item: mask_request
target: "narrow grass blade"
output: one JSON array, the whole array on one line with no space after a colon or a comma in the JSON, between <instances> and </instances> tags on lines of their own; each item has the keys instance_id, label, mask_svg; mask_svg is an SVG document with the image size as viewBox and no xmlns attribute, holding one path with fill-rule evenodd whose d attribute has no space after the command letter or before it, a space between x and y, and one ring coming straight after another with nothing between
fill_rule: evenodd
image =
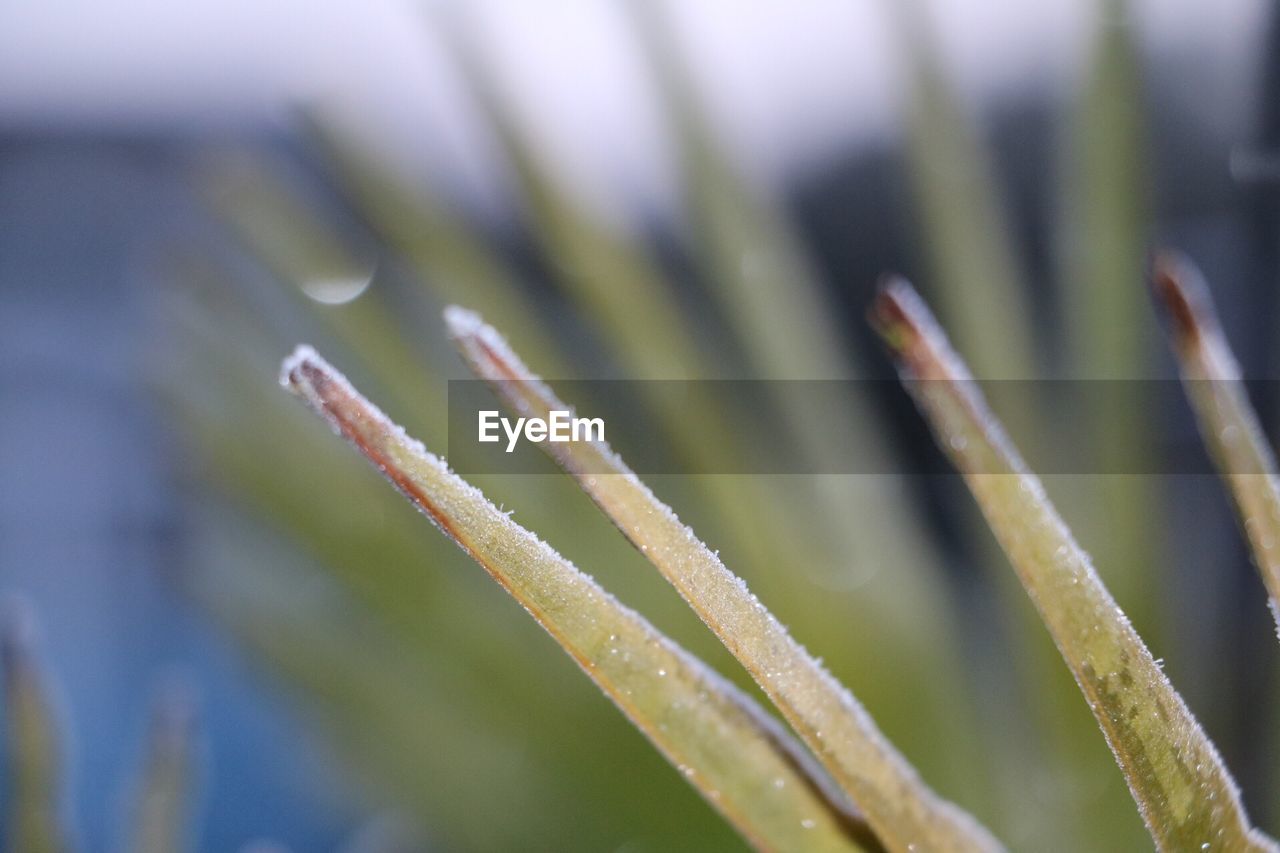
<instances>
[{"instance_id":1,"label":"narrow grass blade","mask_svg":"<svg viewBox=\"0 0 1280 853\"><path fill-rule=\"evenodd\" d=\"M1088 380L1146 378L1156 333L1139 290L1131 285L1142 277L1146 260L1150 186L1144 124L1144 101L1132 6L1128 0L1099 0L1093 4L1097 20L1092 39L1091 56L1077 101L1064 123L1066 155L1061 186L1065 204L1057 242L1063 276L1061 297L1067 322L1068 367L1072 376ZM1143 635L1157 643L1166 632L1156 602L1148 594L1161 561L1161 533L1149 508L1156 487L1152 478L1111 475L1082 481L1090 493L1075 496L1081 507L1076 528L1096 540L1098 561L1109 567L1109 585ZM1153 452L1140 399L1133 406L1103 411L1087 397L1080 408L1084 427L1074 425L1064 441L1083 440L1079 449L1099 471L1139 470ZM1145 387L1140 383L1133 386L1136 394Z\"/></svg>"},{"instance_id":2,"label":"narrow grass blade","mask_svg":"<svg viewBox=\"0 0 1280 853\"><path fill-rule=\"evenodd\" d=\"M742 574L783 613L804 613L807 629L815 635L845 632L849 624L863 625L862 642L851 642L832 652L833 664L849 671L870 672L891 668L897 679L868 679L862 697L903 733L923 731L967 746L964 701L956 698L965 685L956 665L938 659L955 644L940 620L930 619L928 602L945 596L945 590L917 570L925 561L896 572L872 560L876 542L832 535L822 516L778 478L751 476L698 476L685 481L707 498L683 512L705 514L699 526L705 540L721 543ZM637 379L701 379L719 377L705 329L697 329L645 248L631 235L605 225L564 189L546 159L523 133L463 14L440 14L441 43L452 50L481 111L488 118L527 204L534 233L566 289L590 318L628 376ZM703 471L730 471L747 451L763 448L762 431L755 418L741 417L713 395L694 394L674 405L671 396L657 393L643 400L676 453ZM953 752L918 749L912 758L938 784L980 793L984 769ZM920 542L914 540L897 554L905 565ZM797 566L797 577L778 572L778 565ZM881 480L879 495L890 493L893 484ZM836 482L822 482L814 490L839 486Z\"/></svg>"},{"instance_id":3,"label":"narrow grass blade","mask_svg":"<svg viewBox=\"0 0 1280 853\"><path fill-rule=\"evenodd\" d=\"M1201 432L1231 493L1269 597L1270 605L1280 632L1280 488L1275 459L1242 384L1240 370L1218 322L1206 284L1190 261L1179 254L1164 252L1155 258L1151 283L1155 294L1168 312L1171 341L1180 366L1184 386L1198 418Z\"/></svg>"},{"instance_id":4,"label":"narrow grass blade","mask_svg":"<svg viewBox=\"0 0 1280 853\"><path fill-rule=\"evenodd\" d=\"M54 853L68 849L61 811L62 761L58 721L47 695L43 675L31 649L32 617L24 606L10 613L0 638L0 656L3 662L7 765L6 770L7 802L5 809L4 845L6 850L34 853Z\"/></svg>"},{"instance_id":5,"label":"narrow grass blade","mask_svg":"<svg viewBox=\"0 0 1280 853\"><path fill-rule=\"evenodd\" d=\"M907 155L922 234L939 300L944 300L944 315L957 326L962 343L973 348L975 368L987 378L1024 378L1034 371L1036 353L1028 329L1029 312L1018 263L991 161L976 131L964 113L939 56L923 5L896 3L889 6L903 47L902 58L908 83L907 122Z\"/></svg>"},{"instance_id":6,"label":"narrow grass blade","mask_svg":"<svg viewBox=\"0 0 1280 853\"><path fill-rule=\"evenodd\" d=\"M1062 289L1071 329L1070 354L1073 368L1084 378L1128 378L1144 360L1144 306L1131 283L1141 275L1145 261L1149 189L1140 62L1134 42L1135 29L1129 0L1099 0L1093 4L1097 19L1086 77L1066 126L1069 135L1062 188L1066 201L1062 254L1068 286Z\"/></svg>"},{"instance_id":7,"label":"narrow grass blade","mask_svg":"<svg viewBox=\"0 0 1280 853\"><path fill-rule=\"evenodd\" d=\"M711 550L601 441L543 444L544 448L569 472L626 537L653 563L744 666L866 816L877 835L890 849L995 850L1000 845L970 817L932 792L880 732L862 706L804 649ZM547 417L552 409L568 409L545 384L533 377L496 332L473 313L453 307L445 313L451 334L474 371L492 384L507 404L522 415Z\"/></svg>"},{"instance_id":8,"label":"narrow grass blade","mask_svg":"<svg viewBox=\"0 0 1280 853\"><path fill-rule=\"evenodd\" d=\"M196 755L194 740L196 727L194 702L188 690L180 685L172 685L157 699L153 709L143 775L136 799L132 842L127 848L136 853L172 853L192 848L191 818Z\"/></svg>"},{"instance_id":9,"label":"narrow grass blade","mask_svg":"<svg viewBox=\"0 0 1280 853\"><path fill-rule=\"evenodd\" d=\"M609 339L637 376L655 379L685 379L705 361L671 294L668 282L637 239L592 215L578 198L573 197L547 160L524 132L503 93L495 72L485 60L475 39L474 24L462 11L444 9L436 17L442 46L451 52L466 85L508 163L528 214L532 233L559 274L557 279L609 334ZM670 330L667 346L653 347L647 331L654 329Z\"/></svg>"},{"instance_id":10,"label":"narrow grass blade","mask_svg":"<svg viewBox=\"0 0 1280 853\"><path fill-rule=\"evenodd\" d=\"M858 849L849 826L857 822L816 791L810 775L798 770L794 754L778 748L780 733L762 725L761 713L744 710L744 698L699 661L669 641L640 616L626 608L530 532L521 527L386 418L311 350L301 347L284 365L281 382L300 396L371 461L421 511L512 594L653 743L744 836L761 847L783 849Z\"/></svg>"},{"instance_id":11,"label":"narrow grass blade","mask_svg":"<svg viewBox=\"0 0 1280 853\"><path fill-rule=\"evenodd\" d=\"M929 276L928 291L936 298L939 309L980 376L991 379L1025 379L1034 375L1038 352L1031 332L1033 320L1029 296L1000 177L971 104L964 103L945 66L935 26L924 3L906 2L886 5L902 48L900 60L906 83L905 153L913 204L912 216ZM1014 608L1007 610L1008 630L1023 650L1007 677L1037 730L1019 750L1028 756L1040 752L1054 768L1049 781L1058 808L1048 819L1062 823L1056 834L1068 848L1097 844L1094 828L1105 826L1109 832L1116 822L1105 811L1114 801L1091 796L1091 780L1109 769L1109 757L1099 749L1091 753L1075 747L1081 738L1093 738L1092 722L1083 715L1065 721L1054 711L1061 702L1074 700L1074 685L1057 667L1054 648L1044 640L1033 614ZM1017 433L1039 441L1052 435L1044 415L1050 405L1033 392L1016 395L1004 416ZM999 554L974 513L965 516L966 540L980 565L998 565ZM1020 603L1021 593L1013 579L998 573L991 579L1002 597ZM1141 828L1131 819L1128 832L1141 838ZM1129 575L1128 562L1117 568Z\"/></svg>"},{"instance_id":12,"label":"narrow grass blade","mask_svg":"<svg viewBox=\"0 0 1280 853\"><path fill-rule=\"evenodd\" d=\"M763 378L805 379L844 378L849 374L849 356L841 342L834 312L810 261L782 211L752 188L734 166L729 148L721 143L696 97L693 76L677 43L668 12L659 3L631 0L625 5L648 56L648 63L671 121L680 162L685 199L696 234L691 246L707 273L719 304L747 351L754 373ZM497 328L507 329L499 317L489 316ZM520 348L536 365L538 355ZM488 316L483 307L469 303Z\"/></svg>"},{"instance_id":13,"label":"narrow grass blade","mask_svg":"<svg viewBox=\"0 0 1280 853\"><path fill-rule=\"evenodd\" d=\"M485 62L466 15L455 10L437 15L442 45L452 52L468 88L508 162L529 215L532 234L556 272L558 281L601 332L631 377L648 380L707 379L708 350L674 296L669 282L640 239L598 219L568 192L545 158L523 133L491 67ZM784 541L800 539L792 534L803 525L792 507L749 478L699 478L695 485L706 492L708 510L717 514L727 534L761 571L785 557ZM709 395L692 395L677 406L667 395L653 394L645 400L677 452L687 460L703 460L706 471L728 470L750 439L751 425L737 422ZM663 346L653 346L654 335L662 335Z\"/></svg>"},{"instance_id":14,"label":"narrow grass blade","mask_svg":"<svg viewBox=\"0 0 1280 853\"><path fill-rule=\"evenodd\" d=\"M840 337L838 314L789 220L775 203L756 192L740 174L696 97L694 77L680 49L668 9L647 0L633 0L625 5L649 57L649 64L671 120L680 158L687 205L696 234L691 243L721 308L748 356L751 376L771 380L854 379L859 375ZM941 562L930 538L907 503L905 485L883 477L825 476L805 479L797 495L830 544L832 556L863 565L854 570L871 574L885 558L902 559L901 571L921 575L914 598L931 621L942 622L942 601L930 608L929 588L937 584ZM764 383L797 451L815 471L846 455L852 445L874 457L884 449L868 398L854 393L832 401L832 417L805 417L799 382L773 381ZM525 350L500 319L469 300L468 304L488 318L543 375L555 376L551 365L543 365L535 352ZM865 508L851 519L850 507Z\"/></svg>"},{"instance_id":15,"label":"narrow grass blade","mask_svg":"<svg viewBox=\"0 0 1280 853\"><path fill-rule=\"evenodd\" d=\"M630 0L625 4L669 120L680 163L684 201L693 230L688 244L744 354L750 377L769 380L761 384L784 431L784 441L811 471L831 470L856 447L870 459L889 453L868 386L850 381L851 393L831 395L829 416L814 417L806 404L803 379L861 379L860 366L843 343L840 316L784 205L746 179L703 104L670 8L650 0ZM987 745L1005 749L1009 760L1026 763L993 715L977 713L977 693L959 654L960 625L946 597L944 562L934 536L914 506L906 479L892 475L773 478L769 489L795 505L822 552L794 562L800 575L828 588L855 589L858 607L877 610L902 626L884 600L910 603L905 620L921 643L911 646L894 637L899 655L914 657L938 696L950 697L949 712L922 724L952 744L942 763L917 754L917 767L940 787L965 790L969 807L993 811L991 785L975 767L1004 761L972 734L989 722L993 735ZM467 299L541 375L555 377L554 365L544 365L500 320ZM918 709L934 699L907 681L904 673L899 682ZM834 601L832 623L836 626L856 617L848 602ZM835 671L858 652L848 646L826 653ZM879 695L859 690L859 698L885 716L899 709L876 705ZM756 582L752 584L780 611L786 599ZM882 582L892 573L892 587Z\"/></svg>"},{"instance_id":16,"label":"narrow grass blade","mask_svg":"<svg viewBox=\"0 0 1280 853\"><path fill-rule=\"evenodd\" d=\"M905 282L895 281L884 288L873 308L872 321L895 355L905 384L962 474L1081 688L1123 772L1153 839L1161 850L1276 850L1274 843L1249 826L1236 785L1211 742L1117 605L1048 499L1038 479L1027 468L973 386L971 378L921 300Z\"/></svg>"}]
</instances>

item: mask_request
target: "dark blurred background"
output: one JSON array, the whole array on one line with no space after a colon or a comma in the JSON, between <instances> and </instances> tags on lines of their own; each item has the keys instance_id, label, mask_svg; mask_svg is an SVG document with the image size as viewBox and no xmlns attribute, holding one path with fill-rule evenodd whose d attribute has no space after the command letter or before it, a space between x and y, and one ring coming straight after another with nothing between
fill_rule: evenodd
<instances>
[{"instance_id":1,"label":"dark blurred background","mask_svg":"<svg viewBox=\"0 0 1280 853\"><path fill-rule=\"evenodd\" d=\"M294 850L507 847L524 831L538 849L704 849L736 845L710 812L472 566L451 556L424 566L413 548L447 552L371 479L315 516L304 498L365 474L357 464L309 481L306 457L275 477L273 445L306 419L270 387L278 361L299 338L373 359L330 357L379 399L463 374L441 342L438 305L467 299L467 270L500 266L579 377L636 376L625 333L609 326L608 287L635 287L629 271L594 294L563 284L557 239L518 155L530 151L586 222L645 252L708 355L703 374L752 378L752 327L737 328L699 265L700 215L690 196L679 109L627 4L600 1L313 4L59 2L0 6L0 588L30 602L64 740L67 822L83 850L122 849L154 694L173 679L187 685L199 710L191 847L228 851L265 838ZM680 56L680 86L741 187L777 214L810 270L842 357L862 375L890 376L862 315L880 273L901 270L933 298L978 375L1043 376L1168 378L1176 375L1133 263L1153 243L1178 245L1203 267L1247 376L1277 378L1280 31L1266 2L1007 5L983 0L923 3L926 48L899 38L887 2L662 5L667 48ZM939 789L964 800L966 767L985 779L969 805L1016 849L1128 849L1142 834L1126 793L1100 741L1084 713L1043 753L1018 750L1055 726L1020 638L1021 605L959 482L944 476L910 478L905 497L938 559L943 608L956 615L974 723L955 723L984 763L928 757L951 749L905 707L930 701L889 665L867 663L901 631L928 647L940 636L908 599L885 632L840 614L881 577L862 562L835 578L770 564L760 570L696 490L676 477L655 484L830 664ZM1137 497L1079 477L1050 478L1048 487L1225 755L1263 827L1280 820L1275 646L1262 592L1220 486L1212 477L1167 477ZM971 198L958 203L1010 248L1023 309L997 300L984 336L1031 339L1032 361L986 361L971 350L945 268L947 213L919 215L932 170L943 192L964 197L973 174L944 139L966 127L988 169L998 220ZM596 563L633 559L569 489L519 517L727 673L733 666L655 582L637 560L609 573ZM1127 252L1136 277L1100 288L1132 287L1141 316L1106 302L1095 341L1072 331L1073 277L1089 267L1090 231L1070 228L1074 209L1109 205L1106 181L1124 179L1115 191L1141 197ZM491 645L456 639L491 669L476 669L431 631L386 608L387 590L362 589L358 564L394 558L420 572L466 575L464 600L437 586L402 594L440 610L466 610L498 633ZM1135 119L1135 156L1099 180L1071 170L1080 128ZM362 652L394 648L406 666L445 670L426 699L359 685ZM476 764L424 742L406 769L368 742L394 743L417 719L447 740L459 725L491 755ZM889 453L937 453L905 396L885 394L872 413ZM1151 412L1143 434L1162 453L1202 453L1188 409ZM1102 99L1129 79L1096 58L1117 30L1133 59L1134 99L1087 114L1091 82L1102 73ZM1114 579L1107 554L1128 554L1107 525L1128 519L1159 546L1149 571ZM511 767L535 786L551 773L584 774L561 792L515 808L528 787L485 787ZM928 125L929 80L943 83L956 123ZM442 447L414 403L392 396L386 408ZM1046 405L1039 422L1065 434L1085 415ZM330 313L386 298L377 319L333 320ZM505 687L511 667L547 673L541 687ZM359 539L406 523L401 551ZM582 725L595 737L566 758L558 740ZM298 585L340 578L309 611ZM511 834L475 829L490 812L510 812ZM1064 770L1060 758L1084 741L1096 762ZM403 709L403 722L352 702L359 695ZM1280 400L1254 399L1271 436ZM409 816L409 830L379 834L390 812ZM487 807L473 806L453 789L494 792ZM1011 757L990 746L1012 718ZM314 455L347 452L316 430ZM254 586L270 563L278 599ZM419 302L416 278L447 282ZM325 525L355 552L334 557ZM1095 348L1131 358L1107 365L1088 356ZM486 722L467 708L515 707ZM661 349L669 328L641 329ZM685 820L686 833L661 827L663 816ZM560 703L589 709L558 721ZM620 789L589 798L600 778ZM482 260L448 255L464 243ZM343 507L373 519L343 523ZM577 518L602 529L579 538ZM526 717L519 702L549 703ZM1079 833L1052 837L1057 820Z\"/></svg>"}]
</instances>

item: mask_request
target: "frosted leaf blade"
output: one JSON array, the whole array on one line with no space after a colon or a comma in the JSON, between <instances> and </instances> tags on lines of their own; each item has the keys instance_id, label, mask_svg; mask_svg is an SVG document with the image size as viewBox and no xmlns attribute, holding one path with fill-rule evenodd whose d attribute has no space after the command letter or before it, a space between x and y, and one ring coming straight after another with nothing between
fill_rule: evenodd
<instances>
[{"instance_id":1,"label":"frosted leaf blade","mask_svg":"<svg viewBox=\"0 0 1280 853\"><path fill-rule=\"evenodd\" d=\"M1206 284L1187 258L1166 251L1155 258L1151 283L1154 293L1168 314L1170 336L1185 388L1207 446L1231 495L1268 594L1270 606L1280 633L1280 488L1275 459L1243 386L1240 370L1220 326Z\"/></svg>"},{"instance_id":2,"label":"frosted leaf blade","mask_svg":"<svg viewBox=\"0 0 1280 853\"><path fill-rule=\"evenodd\" d=\"M3 660L5 733L7 758L4 845L6 850L20 850L35 853L59 853L68 849L60 801L62 794L62 747L57 717L48 697L45 679L31 646L32 617L23 605L9 615L1 641L0 656Z\"/></svg>"},{"instance_id":3,"label":"frosted leaf blade","mask_svg":"<svg viewBox=\"0 0 1280 853\"><path fill-rule=\"evenodd\" d=\"M417 507L515 597L646 736L745 837L765 849L861 849L848 830L853 817L840 814L818 794L755 714L744 710L745 699L702 664L616 600L530 532L522 528L387 419L314 352L302 347L285 364L281 379L373 463Z\"/></svg>"},{"instance_id":4,"label":"frosted leaf blade","mask_svg":"<svg viewBox=\"0 0 1280 853\"><path fill-rule=\"evenodd\" d=\"M936 796L877 728L864 709L787 631L710 549L663 504L603 441L540 444L576 480L622 533L648 558L746 668L791 725L857 805L887 847L905 849L912 845L931 850L993 850L1001 847L978 823L958 808ZM533 376L497 333L472 312L452 306L445 314L451 333L465 360L480 377L490 383L508 406L522 415L546 417L552 409L568 409L547 385Z\"/></svg>"},{"instance_id":5,"label":"frosted leaf blade","mask_svg":"<svg viewBox=\"0 0 1280 853\"><path fill-rule=\"evenodd\" d=\"M127 848L138 853L166 853L188 849L191 842L190 821L194 778L196 774L195 711L193 700L185 688L173 685L155 701L148 737L146 760L136 799L132 842Z\"/></svg>"},{"instance_id":6,"label":"frosted leaf blade","mask_svg":"<svg viewBox=\"0 0 1280 853\"><path fill-rule=\"evenodd\" d=\"M972 385L972 379L921 300L905 282L894 281L883 289L872 311L872 321L892 351L906 387L968 485L1089 703L1157 846L1163 850L1204 849L1277 850L1276 844L1249 825L1236 785L1215 748L1116 603L1048 499L1038 479L1027 468Z\"/></svg>"}]
</instances>

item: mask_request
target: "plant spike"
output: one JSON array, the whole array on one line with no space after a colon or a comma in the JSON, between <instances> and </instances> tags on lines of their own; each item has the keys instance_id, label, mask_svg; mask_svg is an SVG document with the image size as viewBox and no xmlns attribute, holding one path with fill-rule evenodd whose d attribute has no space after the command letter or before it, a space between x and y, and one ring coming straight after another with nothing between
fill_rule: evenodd
<instances>
[{"instance_id":1,"label":"plant spike","mask_svg":"<svg viewBox=\"0 0 1280 853\"><path fill-rule=\"evenodd\" d=\"M956 324L961 341L974 347L977 366L1002 378L1025 378L1035 372L1036 348L1020 319L1030 314L1015 246L992 160L971 117L966 114L945 63L925 6L917 3L891 3L888 8L906 85L906 152L914 209L925 245L932 278L936 280L939 299L946 300L944 315ZM1032 411L1021 413L1034 423Z\"/></svg>"},{"instance_id":2,"label":"plant spike","mask_svg":"<svg viewBox=\"0 0 1280 853\"><path fill-rule=\"evenodd\" d=\"M871 399L861 394L833 395L829 417L811 417L804 402L804 379L860 380L864 376L842 344L839 316L785 212L742 177L698 99L688 56L681 49L670 10L651 0L630 0L626 5L669 116L687 198L685 204L694 234L691 246L721 310L744 348L749 375L768 380L762 384L798 456L817 471L855 446L872 459L888 450ZM957 632L940 597L943 557L919 514L911 510L905 478L844 476L803 477L795 494L805 517L813 518L816 536L829 543L825 553L838 578L846 562L868 576L892 558L901 594L910 597L913 613L933 623L944 638ZM501 319L470 301L542 375L556 377L555 366L524 347ZM943 639L935 666L957 674L956 662L947 655L955 644ZM858 518L851 518L847 508L861 506Z\"/></svg>"},{"instance_id":3,"label":"plant spike","mask_svg":"<svg viewBox=\"0 0 1280 853\"><path fill-rule=\"evenodd\" d=\"M1059 244L1060 290L1066 331L1065 352L1071 376L1092 379L1144 379L1150 374L1149 337L1154 330L1139 289L1132 286L1143 274L1146 258L1152 181L1146 138L1146 106L1133 0L1093 0L1094 21L1089 60L1066 125L1061 187L1063 198ZM1167 637L1169 628L1154 597L1147 596L1165 556L1157 520L1148 508L1158 497L1159 486L1152 478L1111 475L1088 480L1098 498L1086 501L1076 528L1085 537L1106 529L1106 536L1098 536L1097 558L1110 568L1111 588L1129 609L1129 615L1153 643ZM1143 414L1145 382L1133 385L1134 405L1117 409L1084 404L1079 422L1069 428L1080 440L1073 452L1085 453L1099 471L1114 471L1151 460L1155 453ZM980 375L991 375L975 364Z\"/></svg>"},{"instance_id":4,"label":"plant spike","mask_svg":"<svg viewBox=\"0 0 1280 853\"><path fill-rule=\"evenodd\" d=\"M1231 494L1268 593L1269 603L1280 633L1280 488L1275 459L1243 386L1240 370L1219 324L1209 291L1200 273L1184 255L1167 251L1156 254L1152 266L1151 287L1169 316L1170 336L1185 388L1197 416L1202 435Z\"/></svg>"},{"instance_id":5,"label":"plant spike","mask_svg":"<svg viewBox=\"0 0 1280 853\"><path fill-rule=\"evenodd\" d=\"M281 381L371 461L400 492L517 599L624 713L721 814L751 842L764 849L851 850L877 847L864 823L844 804L826 795L819 777L804 767L801 748L751 700L608 593L532 533L517 524L388 419L310 348L303 346L283 364Z\"/></svg>"},{"instance_id":6,"label":"plant spike","mask_svg":"<svg viewBox=\"0 0 1280 853\"><path fill-rule=\"evenodd\" d=\"M6 619L0 639L0 657L3 667L7 765L6 770L7 803L5 810L4 850L28 853L57 853L68 849L61 811L61 751L58 720L48 697L44 674L32 650L33 617L24 603L16 603Z\"/></svg>"},{"instance_id":7,"label":"plant spike","mask_svg":"<svg viewBox=\"0 0 1280 853\"><path fill-rule=\"evenodd\" d=\"M591 442L541 443L542 447L570 474L634 546L648 558L743 665L865 815L880 840L893 850L997 850L1002 846L967 813L936 795L881 733L863 707L795 639L706 545L663 504L602 440ZM454 306L445 310L449 331L466 361L480 377L490 383L507 405L522 415L546 417L552 409L568 409L545 383L533 376L500 336L475 313Z\"/></svg>"},{"instance_id":8,"label":"plant spike","mask_svg":"<svg viewBox=\"0 0 1280 853\"><path fill-rule=\"evenodd\" d=\"M196 756L194 743L196 720L194 700L185 684L174 684L166 687L154 702L147 740L147 753L142 777L136 794L132 842L128 849L141 853L170 853L190 848L189 823Z\"/></svg>"},{"instance_id":9,"label":"plant spike","mask_svg":"<svg viewBox=\"0 0 1280 853\"><path fill-rule=\"evenodd\" d=\"M871 311L871 320L894 354L904 383L968 485L1081 688L1117 760L1157 847L1162 850L1280 850L1274 842L1250 826L1235 784L1219 754L1116 603L1048 499L1038 478L1028 470L972 383L972 379L917 293L904 281L895 278L883 287Z\"/></svg>"}]
</instances>

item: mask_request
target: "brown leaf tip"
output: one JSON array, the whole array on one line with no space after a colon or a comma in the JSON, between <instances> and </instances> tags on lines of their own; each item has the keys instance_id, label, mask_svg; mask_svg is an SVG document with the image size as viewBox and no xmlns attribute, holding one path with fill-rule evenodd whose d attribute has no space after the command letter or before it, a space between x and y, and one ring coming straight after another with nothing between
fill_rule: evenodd
<instances>
[{"instance_id":1,"label":"brown leaf tip","mask_svg":"<svg viewBox=\"0 0 1280 853\"><path fill-rule=\"evenodd\" d=\"M913 310L920 301L913 288L901 276L891 275L883 278L868 312L868 320L875 331L880 335L896 357L903 357L920 333Z\"/></svg>"},{"instance_id":2,"label":"brown leaf tip","mask_svg":"<svg viewBox=\"0 0 1280 853\"><path fill-rule=\"evenodd\" d=\"M310 346L302 344L281 364L280 382L283 387L302 398L312 409L323 416L338 433L352 438L360 422L386 419L358 394L342 374L333 367Z\"/></svg>"},{"instance_id":3,"label":"brown leaf tip","mask_svg":"<svg viewBox=\"0 0 1280 853\"><path fill-rule=\"evenodd\" d=\"M306 393L308 389L313 389L327 381L334 373L333 368L309 345L299 344L291 355L283 361L280 374L280 385L296 393Z\"/></svg>"},{"instance_id":4,"label":"brown leaf tip","mask_svg":"<svg viewBox=\"0 0 1280 853\"><path fill-rule=\"evenodd\" d=\"M905 278L890 274L883 279L868 314L869 322L886 343L901 368L921 378L938 371L929 368L942 354L937 347L946 352L945 337L925 302Z\"/></svg>"},{"instance_id":5,"label":"brown leaf tip","mask_svg":"<svg viewBox=\"0 0 1280 853\"><path fill-rule=\"evenodd\" d=\"M1160 250L1152 256L1150 268L1150 285L1154 296L1163 307L1168 317L1176 343L1180 346L1197 346L1212 323L1212 310L1207 289L1199 272L1191 261L1182 253L1171 250Z\"/></svg>"},{"instance_id":6,"label":"brown leaf tip","mask_svg":"<svg viewBox=\"0 0 1280 853\"><path fill-rule=\"evenodd\" d=\"M494 381L514 381L529 380L537 378L516 355L499 332L484 321L480 313L455 305L444 308L443 317L449 334L464 358L482 379Z\"/></svg>"}]
</instances>

